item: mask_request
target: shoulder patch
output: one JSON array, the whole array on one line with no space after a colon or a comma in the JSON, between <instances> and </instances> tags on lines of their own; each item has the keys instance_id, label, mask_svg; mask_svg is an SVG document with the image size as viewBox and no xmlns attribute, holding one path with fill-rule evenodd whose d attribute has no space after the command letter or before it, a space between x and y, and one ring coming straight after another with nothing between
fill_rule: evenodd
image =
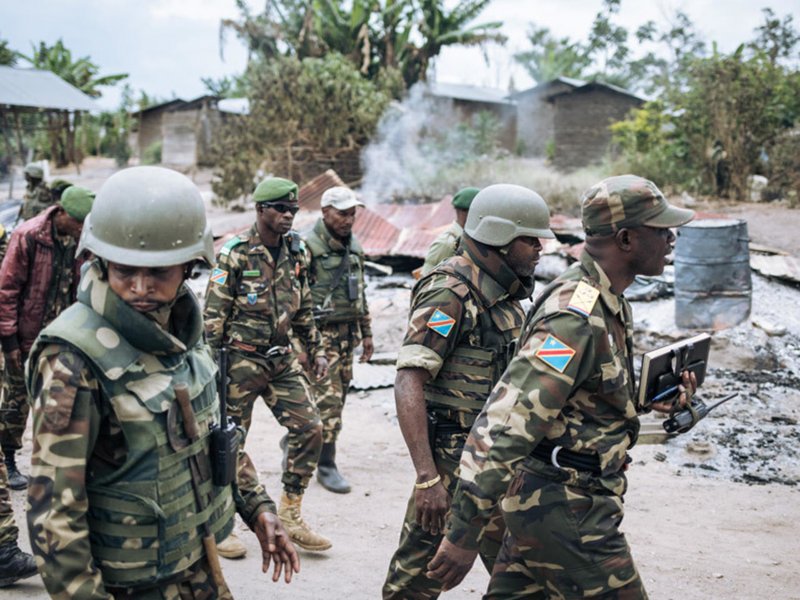
<instances>
[{"instance_id":1,"label":"shoulder patch","mask_svg":"<svg viewBox=\"0 0 800 600\"><path fill-rule=\"evenodd\" d=\"M589 317L600 293L597 289L593 287L584 281L580 281L572 295L568 304L567 309L585 317Z\"/></svg>"},{"instance_id":2,"label":"shoulder patch","mask_svg":"<svg viewBox=\"0 0 800 600\"><path fill-rule=\"evenodd\" d=\"M241 239L237 236L235 236L224 244L220 252L220 255L226 256L230 254L231 250L236 246L246 241Z\"/></svg>"},{"instance_id":3,"label":"shoulder patch","mask_svg":"<svg viewBox=\"0 0 800 600\"><path fill-rule=\"evenodd\" d=\"M561 373L563 373L575 355L576 351L549 333L547 338L534 354L537 357L550 367Z\"/></svg>"},{"instance_id":4,"label":"shoulder patch","mask_svg":"<svg viewBox=\"0 0 800 600\"><path fill-rule=\"evenodd\" d=\"M228 271L223 270L219 268L215 268L212 272L210 276L210 282L220 285L224 285L226 283L228 276Z\"/></svg>"},{"instance_id":5,"label":"shoulder patch","mask_svg":"<svg viewBox=\"0 0 800 600\"><path fill-rule=\"evenodd\" d=\"M427 323L427 327L444 337L447 337L455 324L455 319L438 309L436 309L430 318Z\"/></svg>"}]
</instances>

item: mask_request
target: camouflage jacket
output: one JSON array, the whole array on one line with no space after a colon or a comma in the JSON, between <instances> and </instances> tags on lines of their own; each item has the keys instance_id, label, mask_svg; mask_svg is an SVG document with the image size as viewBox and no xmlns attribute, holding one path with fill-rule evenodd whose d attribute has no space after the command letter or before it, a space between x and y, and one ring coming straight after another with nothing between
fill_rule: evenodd
<instances>
[{"instance_id":1,"label":"camouflage jacket","mask_svg":"<svg viewBox=\"0 0 800 600\"><path fill-rule=\"evenodd\" d=\"M464 427L470 426L505 367L509 347L520 331L524 315L519 300L531 294L533 283L530 279L523 281L517 277L494 248L478 244L464 236L461 254L447 260L418 282L414 289L408 330L398 355L397 368L425 368L433 378L425 385L425 396L428 407L448 419L457 421Z\"/></svg>"},{"instance_id":2,"label":"camouflage jacket","mask_svg":"<svg viewBox=\"0 0 800 600\"><path fill-rule=\"evenodd\" d=\"M218 264L210 276L205 303L205 314L207 341L215 350L225 343L235 341L264 348L279 345L289 345L289 339L296 335L313 358L324 351L320 346L320 335L314 323L311 295L308 283L308 267L303 246L297 234L292 232L281 239L281 247L276 266L269 251L261 242L255 224L247 233L233 238L224 245L218 256Z\"/></svg>"},{"instance_id":3,"label":"camouflage jacket","mask_svg":"<svg viewBox=\"0 0 800 600\"><path fill-rule=\"evenodd\" d=\"M464 547L474 546L496 503L505 492L517 465L545 438L566 449L597 456L602 473L597 483L613 494L624 494L626 481L622 471L628 450L637 440L639 424L634 396L634 377L632 369L632 316L628 301L611 291L609 278L585 251L581 259L546 289L529 314L520 337L518 353L495 388L471 431L462 455L460 480L453 500L447 535L450 541ZM566 469L573 481L577 481L578 471Z\"/></svg>"},{"instance_id":4,"label":"camouflage jacket","mask_svg":"<svg viewBox=\"0 0 800 600\"><path fill-rule=\"evenodd\" d=\"M339 269L347 248L329 232L323 221L319 219L306 239L307 258L309 262L309 282L314 306L330 309L334 312L322 318L325 324L331 324L347 322L358 322L361 337L372 337L371 324L365 291L364 268L364 252L357 240L352 235L349 242L349 265L344 269L339 281L335 285L333 279ZM356 298L350 298L348 292L348 277L353 277L357 283Z\"/></svg>"},{"instance_id":5,"label":"camouflage jacket","mask_svg":"<svg viewBox=\"0 0 800 600\"><path fill-rule=\"evenodd\" d=\"M463 229L457 222L453 221L450 226L435 239L431 245L425 258L421 273L425 275L431 271L441 262L455 255L460 240L463 233Z\"/></svg>"},{"instance_id":6,"label":"camouflage jacket","mask_svg":"<svg viewBox=\"0 0 800 600\"><path fill-rule=\"evenodd\" d=\"M26 189L23 199L23 204L20 210L19 218L25 220L31 219L53 204L53 197L47 185L42 181L31 189Z\"/></svg>"},{"instance_id":7,"label":"camouflage jacket","mask_svg":"<svg viewBox=\"0 0 800 600\"><path fill-rule=\"evenodd\" d=\"M218 419L218 403L215 387L216 366L202 338L202 317L198 302L185 287L165 317L169 330L127 306L101 278L99 266L92 264L83 275L77 302L43 331L31 353L27 382L32 404L34 442L27 514L31 543L45 586L52 597L110 598L104 586L112 584L135 588L173 575L177 577L203 557L202 525L208 522L219 539L230 530L233 505L248 524L253 524L260 513L276 509L260 485L251 461L243 454L239 483L234 489L212 487L207 474L198 486L209 505L204 511L198 506L189 461L193 455L200 465L206 464L209 451L208 423ZM172 385L186 382L202 436L196 443L188 443Z\"/></svg>"}]
</instances>

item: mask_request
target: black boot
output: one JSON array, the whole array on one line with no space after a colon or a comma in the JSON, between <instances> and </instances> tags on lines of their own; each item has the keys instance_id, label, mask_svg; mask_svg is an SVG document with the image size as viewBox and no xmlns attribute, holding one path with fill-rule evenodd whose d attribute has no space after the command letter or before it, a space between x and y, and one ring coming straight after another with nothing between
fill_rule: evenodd
<instances>
[{"instance_id":1,"label":"black boot","mask_svg":"<svg viewBox=\"0 0 800 600\"><path fill-rule=\"evenodd\" d=\"M351 486L347 481L339 472L335 463L335 458L336 450L335 443L324 443L320 455L317 472L317 479L323 487L332 492L345 494L351 492Z\"/></svg>"},{"instance_id":2,"label":"black boot","mask_svg":"<svg viewBox=\"0 0 800 600\"><path fill-rule=\"evenodd\" d=\"M23 490L27 488L29 481L28 476L21 474L16 465L15 456L16 449L12 448L3 448L3 452L5 457L5 464L7 469L9 486L12 490Z\"/></svg>"},{"instance_id":3,"label":"black boot","mask_svg":"<svg viewBox=\"0 0 800 600\"><path fill-rule=\"evenodd\" d=\"M0 587L4 587L10 585L18 580L27 578L37 574L37 569L33 556L22 551L18 546L16 542L9 542L0 546Z\"/></svg>"}]
</instances>

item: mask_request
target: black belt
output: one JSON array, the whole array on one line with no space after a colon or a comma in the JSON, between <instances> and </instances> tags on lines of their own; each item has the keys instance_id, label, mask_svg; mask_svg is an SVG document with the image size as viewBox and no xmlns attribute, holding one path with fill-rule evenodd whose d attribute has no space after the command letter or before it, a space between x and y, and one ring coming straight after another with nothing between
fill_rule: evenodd
<instances>
[{"instance_id":1,"label":"black belt","mask_svg":"<svg viewBox=\"0 0 800 600\"><path fill-rule=\"evenodd\" d=\"M595 454L588 454L575 452L556 445L548 439L544 439L537 445L531 453L531 456L541 461L559 468L565 467L588 472L595 475L600 475L602 472L600 466L599 457Z\"/></svg>"}]
</instances>

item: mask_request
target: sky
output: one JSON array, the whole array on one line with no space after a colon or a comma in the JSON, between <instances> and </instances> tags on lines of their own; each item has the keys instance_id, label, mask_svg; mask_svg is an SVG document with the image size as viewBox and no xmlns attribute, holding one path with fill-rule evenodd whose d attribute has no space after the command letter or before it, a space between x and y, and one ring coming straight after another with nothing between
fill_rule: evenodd
<instances>
[{"instance_id":1,"label":"sky","mask_svg":"<svg viewBox=\"0 0 800 600\"><path fill-rule=\"evenodd\" d=\"M88 56L101 67L101 74L129 73L128 83L134 88L163 99L178 97L189 100L206 92L200 77L219 77L243 72L247 58L246 50L231 31L221 49L219 39L220 19L239 17L234 0L0 0L0 38L8 40L11 48L29 54L33 43L41 40L51 44L61 37L75 57ZM435 62L435 79L442 82L469 84L507 89L512 77L517 90L534 85L522 68L514 64L512 53L527 49L526 33L532 23L547 27L557 36L585 41L595 15L602 7L602 0L494 0L475 22L503 21L502 31L509 39L504 47L493 45L487 48L488 65L479 49L446 48ZM614 21L628 28L632 36L636 28L648 20L663 22L678 9L687 13L706 41L716 40L721 51L731 51L742 42L753 38L753 29L763 22L761 8L769 6L778 15L794 14L796 26L800 27L800 0L622 0L622 8ZM104 95L98 102L102 109L112 109L119 105L121 87L104 89ZM265 0L246 0L254 12L261 12Z\"/></svg>"}]
</instances>

